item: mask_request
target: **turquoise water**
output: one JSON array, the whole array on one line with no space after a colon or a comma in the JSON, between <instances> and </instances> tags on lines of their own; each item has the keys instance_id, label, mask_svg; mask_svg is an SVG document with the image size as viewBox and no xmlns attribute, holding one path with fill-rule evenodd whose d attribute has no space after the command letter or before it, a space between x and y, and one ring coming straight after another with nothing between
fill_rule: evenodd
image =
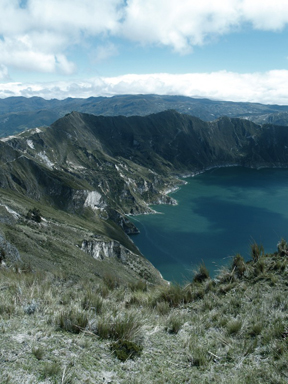
<instances>
[{"instance_id":1,"label":"turquoise water","mask_svg":"<svg viewBox=\"0 0 288 384\"><path fill-rule=\"evenodd\" d=\"M131 238L142 252L162 274L164 278L171 281L184 282L191 279L193 272L203 260L213 276L221 266L230 262L233 255L239 253L246 259L250 259L250 246L254 241L263 245L266 252L274 252L277 248L277 242L283 238L288 239L288 169L265 169L257 170L234 167L212 170L200 175L185 180L187 184L171 195L178 201L178 206L160 205L151 207L160 214L135 216L132 220L141 232Z\"/></svg>"}]
</instances>

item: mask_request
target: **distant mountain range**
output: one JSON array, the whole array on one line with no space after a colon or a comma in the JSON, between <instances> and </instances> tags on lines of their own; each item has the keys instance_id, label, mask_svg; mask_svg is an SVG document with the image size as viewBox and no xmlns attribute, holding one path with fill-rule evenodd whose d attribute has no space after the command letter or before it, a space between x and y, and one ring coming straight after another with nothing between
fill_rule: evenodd
<instances>
[{"instance_id":1,"label":"distant mountain range","mask_svg":"<svg viewBox=\"0 0 288 384\"><path fill-rule=\"evenodd\" d=\"M87 99L76 99L70 98L63 100L47 100L37 97L28 98L22 97L12 97L4 99L0 99L0 137L3 137L20 132L26 129L44 126L50 126L53 122L71 112L75 111L97 115L110 116L132 116L134 115L143 116L171 109L179 112L197 117L205 121L212 121L223 116L236 117L250 120L258 124L288 125L288 106L270 105L265 105L257 103L241 103L203 99L199 99L181 96L141 95L123 95L111 97L91 97Z\"/></svg>"}]
</instances>

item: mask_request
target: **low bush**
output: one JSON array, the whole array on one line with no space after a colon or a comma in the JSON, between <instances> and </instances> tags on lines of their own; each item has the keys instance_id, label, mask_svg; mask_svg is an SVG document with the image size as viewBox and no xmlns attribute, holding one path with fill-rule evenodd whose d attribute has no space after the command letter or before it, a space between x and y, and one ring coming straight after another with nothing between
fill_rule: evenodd
<instances>
[{"instance_id":1,"label":"low bush","mask_svg":"<svg viewBox=\"0 0 288 384\"><path fill-rule=\"evenodd\" d=\"M133 359L141 354L143 347L135 343L128 340L119 340L110 344L110 348L115 356L120 360L124 362L128 359Z\"/></svg>"},{"instance_id":2,"label":"low bush","mask_svg":"<svg viewBox=\"0 0 288 384\"><path fill-rule=\"evenodd\" d=\"M29 210L26 215L26 219L29 220L36 221L34 222L40 223L42 220L42 216L39 209L38 209L34 207L33 209L29 209Z\"/></svg>"}]
</instances>

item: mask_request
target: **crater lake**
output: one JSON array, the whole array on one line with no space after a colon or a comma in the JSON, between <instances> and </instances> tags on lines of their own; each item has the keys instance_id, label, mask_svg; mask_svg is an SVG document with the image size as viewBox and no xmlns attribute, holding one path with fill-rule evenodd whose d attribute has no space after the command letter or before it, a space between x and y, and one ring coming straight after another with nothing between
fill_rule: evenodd
<instances>
[{"instance_id":1,"label":"crater lake","mask_svg":"<svg viewBox=\"0 0 288 384\"><path fill-rule=\"evenodd\" d=\"M264 246L265 252L274 252L281 238L288 239L288 169L262 169L258 170L239 167L228 167L211 170L184 180L188 183L170 195L178 201L177 206L167 205L152 206L159 214L134 216L131 219L140 231L140 234L133 236L133 240L140 250L153 264L167 280L182 283L191 281L194 272L203 261L214 277L222 266L228 265L236 254L240 253L246 260L250 259L250 246L255 242Z\"/></svg>"}]
</instances>

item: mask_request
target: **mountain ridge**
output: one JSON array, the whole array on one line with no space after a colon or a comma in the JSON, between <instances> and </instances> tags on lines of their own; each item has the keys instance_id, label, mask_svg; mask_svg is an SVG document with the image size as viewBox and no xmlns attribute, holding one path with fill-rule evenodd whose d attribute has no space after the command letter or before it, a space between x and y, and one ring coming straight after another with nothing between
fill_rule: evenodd
<instances>
[{"instance_id":1,"label":"mountain ridge","mask_svg":"<svg viewBox=\"0 0 288 384\"><path fill-rule=\"evenodd\" d=\"M288 107L277 105L266 105L258 103L233 102L194 98L183 96L145 95L118 95L110 97L91 97L86 99L72 98L61 100L54 99L48 100L38 97L27 98L23 97L12 97L4 99L0 99L0 137L6 136L20 132L26 129L44 126L50 126L53 122L74 110L85 113L98 115L111 116L117 116L121 115L126 116L141 115L143 116L171 109L174 109L183 114L193 115L205 121L212 121L224 115L247 119L259 124L273 123L279 125L288 125Z\"/></svg>"}]
</instances>

